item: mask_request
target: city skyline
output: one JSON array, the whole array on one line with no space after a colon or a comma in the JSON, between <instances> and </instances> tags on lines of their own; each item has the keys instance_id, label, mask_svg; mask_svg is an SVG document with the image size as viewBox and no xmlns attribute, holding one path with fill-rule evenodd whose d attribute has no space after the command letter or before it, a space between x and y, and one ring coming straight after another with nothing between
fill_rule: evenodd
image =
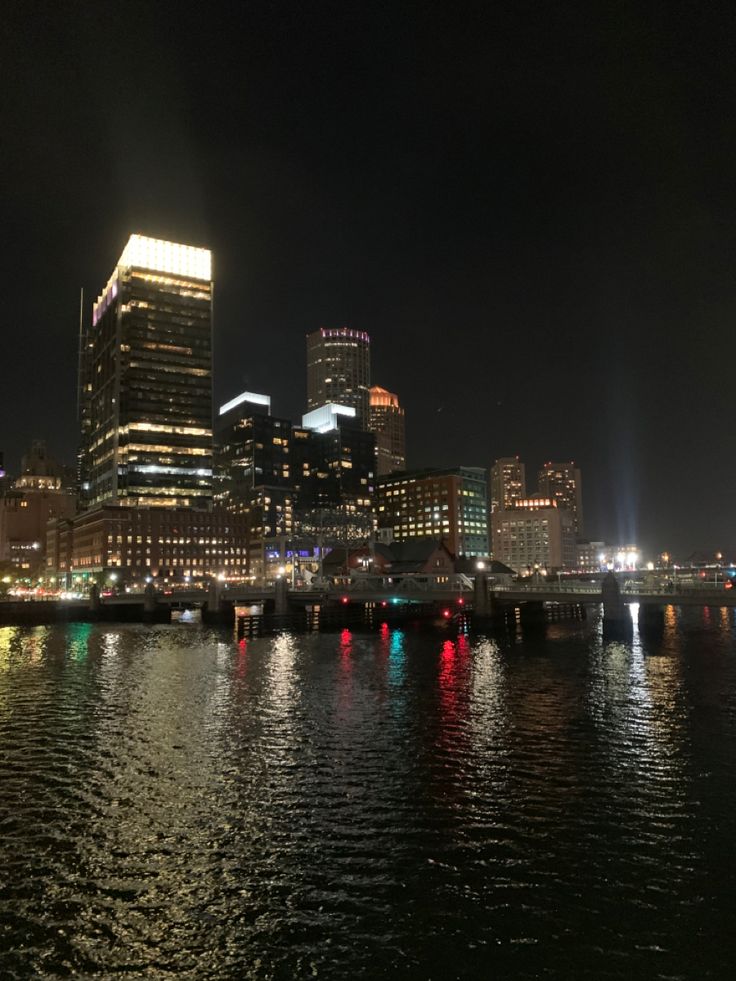
<instances>
[{"instance_id":1,"label":"city skyline","mask_svg":"<svg viewBox=\"0 0 736 981\"><path fill-rule=\"evenodd\" d=\"M4 62L12 80L3 111L9 193L2 240L7 261L6 340L2 409L5 468L13 469L31 438L46 438L56 455L70 460L75 450L74 391L79 286L94 296L130 231L208 246L216 256L215 401L241 390L270 391L279 415L295 418L304 410L303 365L295 355L310 330L344 324L372 335L374 377L406 406L409 467L479 465L518 452L534 473L546 459L575 459L585 475L586 525L598 537L681 551L731 547L733 464L719 436L730 416L728 368L733 351L730 216L736 205L730 177L736 141L716 123L726 108L728 60L721 49L719 15L691 26L698 43L681 46L664 8L571 22L562 11L543 11L531 21L523 11L481 12L467 20L432 10L421 23L405 11L392 15L390 32L380 12L321 11L278 18L264 9L228 13L217 27L219 58L201 49L198 10L183 2L173 20L147 8L130 33L126 14L114 8L50 11L32 26L20 8L10 11ZM110 41L103 53L96 40L102 27ZM674 419L680 455L671 450Z\"/></svg>"}]
</instances>

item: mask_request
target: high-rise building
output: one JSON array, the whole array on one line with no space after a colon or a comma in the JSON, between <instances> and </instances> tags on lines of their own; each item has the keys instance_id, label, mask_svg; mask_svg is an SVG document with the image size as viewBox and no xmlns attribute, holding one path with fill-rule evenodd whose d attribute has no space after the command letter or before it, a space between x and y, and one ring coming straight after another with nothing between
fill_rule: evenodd
<instances>
[{"instance_id":1,"label":"high-rise building","mask_svg":"<svg viewBox=\"0 0 736 981\"><path fill-rule=\"evenodd\" d=\"M442 539L451 553L456 556L487 556L489 551L487 504L487 472L484 468L462 467L456 469L411 471L381 477L377 483L378 529L389 529L394 540L399 542L425 538Z\"/></svg>"},{"instance_id":2,"label":"high-rise building","mask_svg":"<svg viewBox=\"0 0 736 981\"><path fill-rule=\"evenodd\" d=\"M212 257L207 249L132 234L93 308L92 321L80 337L80 422L81 430L80 473L83 496L87 506L104 504L200 507L210 505L212 492Z\"/></svg>"},{"instance_id":3,"label":"high-rise building","mask_svg":"<svg viewBox=\"0 0 736 981\"><path fill-rule=\"evenodd\" d=\"M580 469L576 467L573 461L559 463L547 462L538 473L538 492L540 496L554 500L559 508L569 511L573 516L575 531L580 538L583 534L583 513L581 479Z\"/></svg>"},{"instance_id":4,"label":"high-rise building","mask_svg":"<svg viewBox=\"0 0 736 981\"><path fill-rule=\"evenodd\" d=\"M381 476L406 469L405 414L399 403L398 396L378 386L372 386L370 390L369 427L376 437L377 465L377 475Z\"/></svg>"},{"instance_id":5,"label":"high-rise building","mask_svg":"<svg viewBox=\"0 0 736 981\"><path fill-rule=\"evenodd\" d=\"M239 512L247 511L257 499L262 502L265 496L257 491L264 488L288 488L292 486L290 462L291 423L289 419L276 418L270 415L270 397L245 393L220 407L216 427L215 454L215 499L229 510ZM291 531L284 529L285 516L276 521L274 514L274 521L265 523L275 525L270 534L283 534Z\"/></svg>"},{"instance_id":6,"label":"high-rise building","mask_svg":"<svg viewBox=\"0 0 736 981\"><path fill-rule=\"evenodd\" d=\"M310 410L332 403L353 407L361 429L368 429L369 416L370 362L370 339L368 333L345 327L337 328L321 328L307 335L307 405Z\"/></svg>"},{"instance_id":7,"label":"high-rise building","mask_svg":"<svg viewBox=\"0 0 736 981\"><path fill-rule=\"evenodd\" d=\"M248 573L260 580L265 574L265 556L270 544L291 535L293 530L293 503L294 497L290 451L292 425L290 420L270 416L270 397L245 392L220 407L216 428L215 451L215 500L228 511L247 515L248 541Z\"/></svg>"},{"instance_id":8,"label":"high-rise building","mask_svg":"<svg viewBox=\"0 0 736 981\"><path fill-rule=\"evenodd\" d=\"M519 574L530 574L536 571L545 572L575 569L577 564L576 543L573 516L569 511L559 508L554 500L547 498L516 499L510 508L494 512L491 517L492 529L492 551L494 559L507 565Z\"/></svg>"},{"instance_id":9,"label":"high-rise building","mask_svg":"<svg viewBox=\"0 0 736 981\"><path fill-rule=\"evenodd\" d=\"M302 523L309 512L324 510L342 514L346 520L366 528L372 525L373 501L375 486L375 439L373 434L358 427L356 419L339 412L340 406L326 406L303 416L301 427L292 427L292 459L297 505ZM328 426L327 414L332 418L332 425Z\"/></svg>"},{"instance_id":10,"label":"high-rise building","mask_svg":"<svg viewBox=\"0 0 736 981\"><path fill-rule=\"evenodd\" d=\"M517 456L497 459L490 470L490 482L491 512L509 509L517 499L526 497L526 487L525 464Z\"/></svg>"}]
</instances>

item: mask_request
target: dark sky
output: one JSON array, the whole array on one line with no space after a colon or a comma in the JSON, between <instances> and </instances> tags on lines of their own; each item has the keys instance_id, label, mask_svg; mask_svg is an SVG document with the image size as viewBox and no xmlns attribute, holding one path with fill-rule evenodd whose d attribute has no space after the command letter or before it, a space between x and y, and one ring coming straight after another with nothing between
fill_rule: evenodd
<instances>
[{"instance_id":1,"label":"dark sky","mask_svg":"<svg viewBox=\"0 0 736 981\"><path fill-rule=\"evenodd\" d=\"M0 156L3 277L0 447L13 467L31 437L45 437L56 454L72 459L75 443L75 369L79 287L98 293L132 231L210 246L216 262L216 392L222 401L245 387L272 394L275 414L299 416L305 399L304 333L318 326L348 325L371 332L374 381L398 392L407 410L410 465L487 464L498 455L520 453L533 475L545 459L574 459L582 466L588 534L614 541L635 538L651 549L727 548L736 542L733 382L736 351L736 80L733 6L724 4L543 2L412 4L393 2L81 3L4 3Z\"/></svg>"}]
</instances>

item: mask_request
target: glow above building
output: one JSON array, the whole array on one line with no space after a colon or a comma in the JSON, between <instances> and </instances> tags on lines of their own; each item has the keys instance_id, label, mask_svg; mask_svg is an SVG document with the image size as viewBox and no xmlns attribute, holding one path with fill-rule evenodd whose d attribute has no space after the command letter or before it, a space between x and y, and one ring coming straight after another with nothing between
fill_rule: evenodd
<instances>
[{"instance_id":1,"label":"glow above building","mask_svg":"<svg viewBox=\"0 0 736 981\"><path fill-rule=\"evenodd\" d=\"M133 267L209 281L212 277L212 255L210 250L173 242L151 238L134 233L129 239L117 265L127 268Z\"/></svg>"},{"instance_id":2,"label":"glow above building","mask_svg":"<svg viewBox=\"0 0 736 981\"><path fill-rule=\"evenodd\" d=\"M271 402L270 396L245 391L220 407L219 411L219 415L223 415L232 409L244 403L248 403L267 407L269 415L270 414Z\"/></svg>"},{"instance_id":3,"label":"glow above building","mask_svg":"<svg viewBox=\"0 0 736 981\"><path fill-rule=\"evenodd\" d=\"M354 407L341 405L334 403L329 403L312 410L302 416L302 427L322 433L336 429L338 425L338 420L340 416L348 418L355 418L357 413Z\"/></svg>"},{"instance_id":4,"label":"glow above building","mask_svg":"<svg viewBox=\"0 0 736 981\"><path fill-rule=\"evenodd\" d=\"M165 275L172 275L210 283L212 279L212 253L208 249L152 238L138 234L132 234L125 246L112 275L93 307L93 323L96 324L100 315L117 295L119 271L123 269L142 269Z\"/></svg>"},{"instance_id":5,"label":"glow above building","mask_svg":"<svg viewBox=\"0 0 736 981\"><path fill-rule=\"evenodd\" d=\"M382 407L399 408L399 403L398 396L379 386L372 386L370 390L370 407Z\"/></svg>"}]
</instances>

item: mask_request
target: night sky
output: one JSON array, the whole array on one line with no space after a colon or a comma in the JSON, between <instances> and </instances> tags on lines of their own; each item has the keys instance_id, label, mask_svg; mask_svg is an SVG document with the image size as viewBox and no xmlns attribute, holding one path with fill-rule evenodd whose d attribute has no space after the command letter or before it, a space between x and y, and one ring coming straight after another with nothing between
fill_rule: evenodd
<instances>
[{"instance_id":1,"label":"night sky","mask_svg":"<svg viewBox=\"0 0 736 981\"><path fill-rule=\"evenodd\" d=\"M497 456L521 453L533 478L544 459L573 459L582 467L587 535L661 551L736 546L733 380L736 351L736 83L733 7L724 4L511 2L506 4L294 3L23 3L3 4L0 157L3 276L0 444L12 469L31 438L46 437L52 451L71 462L75 446L75 377L79 289L98 294L131 231L208 246L215 252L216 395L220 402L246 387L272 394L274 414L299 417L305 402L305 333L317 327L348 325L371 333L374 382L398 392L407 411L409 465L488 465Z\"/></svg>"}]
</instances>

